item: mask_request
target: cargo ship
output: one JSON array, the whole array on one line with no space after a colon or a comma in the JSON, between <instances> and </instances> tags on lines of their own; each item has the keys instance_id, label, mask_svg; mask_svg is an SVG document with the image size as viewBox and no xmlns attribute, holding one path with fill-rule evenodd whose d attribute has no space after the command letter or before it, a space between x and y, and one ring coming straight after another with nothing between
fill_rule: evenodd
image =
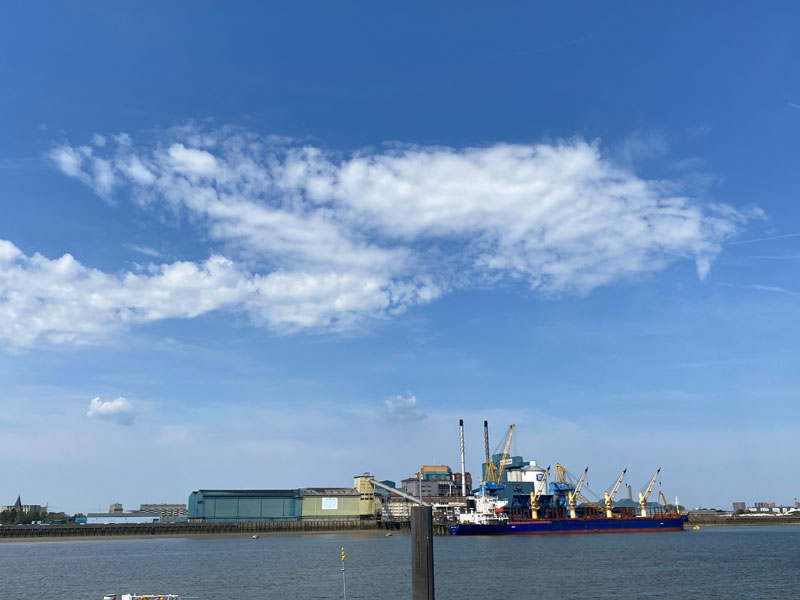
<instances>
[{"instance_id":1,"label":"cargo ship","mask_svg":"<svg viewBox=\"0 0 800 600\"><path fill-rule=\"evenodd\" d=\"M664 513L643 517L627 517L623 516L601 517L592 517L524 519L511 519L504 509L506 501L479 495L475 500L477 509L459 515L459 522L450 526L450 534L455 535L494 535L527 534L592 533L683 531L687 515Z\"/></svg>"},{"instance_id":2,"label":"cargo ship","mask_svg":"<svg viewBox=\"0 0 800 600\"><path fill-rule=\"evenodd\" d=\"M683 531L687 516L680 513L677 497L673 506L668 504L662 492L658 491L658 502L648 502L660 473L660 467L638 495L638 503L633 500L631 487L626 501L614 502L626 473L624 469L602 500L594 501L588 498L584 486L589 467L576 479L560 464L556 464L555 480L548 482L551 467L542 468L533 461L525 462L519 457L508 457L515 425L511 425L506 435L502 453L490 457L488 449L488 423L484 422L486 453L481 486L469 500L467 510L461 512L449 527L451 535L488 535ZM463 420L461 424L463 441Z\"/></svg>"}]
</instances>

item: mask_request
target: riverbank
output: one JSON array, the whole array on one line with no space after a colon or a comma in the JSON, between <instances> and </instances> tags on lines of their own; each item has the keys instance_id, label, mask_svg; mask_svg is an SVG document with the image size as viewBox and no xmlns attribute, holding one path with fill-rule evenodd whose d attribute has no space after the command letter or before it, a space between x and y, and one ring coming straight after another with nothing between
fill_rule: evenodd
<instances>
[{"instance_id":1,"label":"riverbank","mask_svg":"<svg viewBox=\"0 0 800 600\"><path fill-rule=\"evenodd\" d=\"M13 526L0 526L0 541L48 539L77 539L81 538L102 539L169 537L249 536L261 534L292 532L301 533L305 532L366 531L408 529L408 523L381 523L374 520L351 521L289 521L226 523L163 523L141 524L108 524Z\"/></svg>"},{"instance_id":2,"label":"riverbank","mask_svg":"<svg viewBox=\"0 0 800 600\"><path fill-rule=\"evenodd\" d=\"M691 516L687 522L687 526L697 525L704 526L772 526L795 525L800 525L800 517L784 517L780 516L772 517L753 517L741 516L729 517Z\"/></svg>"}]
</instances>

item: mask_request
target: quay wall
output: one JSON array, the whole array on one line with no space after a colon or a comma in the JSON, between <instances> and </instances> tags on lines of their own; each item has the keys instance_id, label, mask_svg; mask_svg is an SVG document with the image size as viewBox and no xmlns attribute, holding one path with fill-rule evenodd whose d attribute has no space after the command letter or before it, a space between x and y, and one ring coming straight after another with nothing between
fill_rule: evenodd
<instances>
[{"instance_id":1,"label":"quay wall","mask_svg":"<svg viewBox=\"0 0 800 600\"><path fill-rule=\"evenodd\" d=\"M156 537L196 535L228 535L282 532L345 531L388 529L386 530L409 529L409 523L395 522L380 523L374 520L355 521L351 520L330 521L293 521L214 523L196 522L172 523L55 525L39 526L21 525L0 527L0 539L26 539L51 538L129 536L152 536Z\"/></svg>"},{"instance_id":2,"label":"quay wall","mask_svg":"<svg viewBox=\"0 0 800 600\"><path fill-rule=\"evenodd\" d=\"M792 524L796 525L800 524L800 517L788 516L751 517L743 515L729 516L722 517L711 515L694 515L690 514L687 523L690 525L746 525L783 525Z\"/></svg>"}]
</instances>

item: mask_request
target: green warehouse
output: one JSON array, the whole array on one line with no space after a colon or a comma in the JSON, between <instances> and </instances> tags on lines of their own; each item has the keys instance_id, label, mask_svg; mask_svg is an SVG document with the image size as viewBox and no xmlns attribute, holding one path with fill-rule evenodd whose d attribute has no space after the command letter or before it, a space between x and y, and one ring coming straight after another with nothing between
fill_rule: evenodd
<instances>
[{"instance_id":1,"label":"green warehouse","mask_svg":"<svg viewBox=\"0 0 800 600\"><path fill-rule=\"evenodd\" d=\"M250 521L254 522L273 521L297 521L301 519L302 501L299 489L288 490L199 490L191 493L188 503L188 517L189 521L223 522Z\"/></svg>"}]
</instances>

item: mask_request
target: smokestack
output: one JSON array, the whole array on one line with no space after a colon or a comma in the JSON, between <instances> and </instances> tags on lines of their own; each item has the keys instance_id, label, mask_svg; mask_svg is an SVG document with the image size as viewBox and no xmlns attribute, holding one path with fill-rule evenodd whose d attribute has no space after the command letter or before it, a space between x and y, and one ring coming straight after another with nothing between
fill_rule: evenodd
<instances>
[{"instance_id":1,"label":"smokestack","mask_svg":"<svg viewBox=\"0 0 800 600\"><path fill-rule=\"evenodd\" d=\"M465 465L464 435L463 420L464 419L460 419L459 423L460 433L460 446L461 468L461 478L462 496L466 497Z\"/></svg>"},{"instance_id":2,"label":"smokestack","mask_svg":"<svg viewBox=\"0 0 800 600\"><path fill-rule=\"evenodd\" d=\"M484 430L485 452L485 457L487 467L490 462L489 438L488 427L488 421L484 420Z\"/></svg>"}]
</instances>

